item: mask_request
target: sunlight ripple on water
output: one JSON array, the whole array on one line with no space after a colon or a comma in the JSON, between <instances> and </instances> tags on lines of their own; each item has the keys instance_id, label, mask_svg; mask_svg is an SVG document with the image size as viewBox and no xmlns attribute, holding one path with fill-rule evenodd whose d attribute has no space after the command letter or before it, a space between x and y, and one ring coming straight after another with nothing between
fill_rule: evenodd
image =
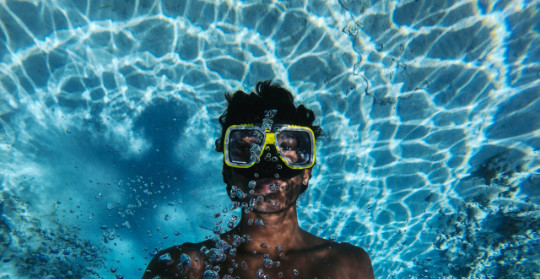
<instances>
[{"instance_id":1,"label":"sunlight ripple on water","mask_svg":"<svg viewBox=\"0 0 540 279\"><path fill-rule=\"evenodd\" d=\"M377 278L481 278L538 278L538 208L540 193L540 115L538 1L273 1L217 1L137 1L138 6L125 1L6 1L0 3L0 196L0 277L140 278L151 256L161 249L185 242L197 242L236 225L239 210L250 210L249 204L230 203L221 176L222 158L214 150L220 127L217 120L224 108L223 92L252 91L257 81L272 79L295 92L297 101L314 110L325 133L317 143L317 160L309 188L298 201L301 227L322 237L361 246L370 253ZM217 262L237 250L206 250ZM189 268L195 260L182 253L180 267ZM242 198L249 195L233 186L229 194ZM216 270L207 270L204 278L217 278ZM234 242L250 241L248 236L237 236ZM263 226L262 220L251 220L252 225ZM264 124L271 125L272 111ZM246 261L239 268L248 269Z\"/></svg>"}]
</instances>

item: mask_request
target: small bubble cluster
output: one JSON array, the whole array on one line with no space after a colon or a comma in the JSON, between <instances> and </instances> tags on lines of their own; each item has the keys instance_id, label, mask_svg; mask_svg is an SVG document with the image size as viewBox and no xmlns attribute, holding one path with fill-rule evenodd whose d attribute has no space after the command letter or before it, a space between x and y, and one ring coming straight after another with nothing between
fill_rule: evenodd
<instances>
[{"instance_id":1,"label":"small bubble cluster","mask_svg":"<svg viewBox=\"0 0 540 279\"><path fill-rule=\"evenodd\" d=\"M252 143L250 147L250 159L256 161L254 162L259 163L260 161L259 155L261 152L261 147L260 145L256 143Z\"/></svg>"},{"instance_id":2,"label":"small bubble cluster","mask_svg":"<svg viewBox=\"0 0 540 279\"><path fill-rule=\"evenodd\" d=\"M264 267L269 268L273 266L274 264L273 260L271 260L268 254L264 254L263 257L263 263Z\"/></svg>"},{"instance_id":3,"label":"small bubble cluster","mask_svg":"<svg viewBox=\"0 0 540 279\"><path fill-rule=\"evenodd\" d=\"M273 119L277 113L278 111L275 109L271 110L265 110L264 112L265 116L262 122L262 124L261 128L264 130L271 130L273 123Z\"/></svg>"},{"instance_id":4,"label":"small bubble cluster","mask_svg":"<svg viewBox=\"0 0 540 279\"><path fill-rule=\"evenodd\" d=\"M191 268L192 263L191 258L190 256L184 253L183 253L180 258L180 261L177 267L180 273L180 275L184 274L187 270Z\"/></svg>"},{"instance_id":5,"label":"small bubble cluster","mask_svg":"<svg viewBox=\"0 0 540 279\"><path fill-rule=\"evenodd\" d=\"M113 229L109 229L102 233L102 238L104 242L104 243L108 243L110 241L114 240L116 237L116 231Z\"/></svg>"}]
</instances>

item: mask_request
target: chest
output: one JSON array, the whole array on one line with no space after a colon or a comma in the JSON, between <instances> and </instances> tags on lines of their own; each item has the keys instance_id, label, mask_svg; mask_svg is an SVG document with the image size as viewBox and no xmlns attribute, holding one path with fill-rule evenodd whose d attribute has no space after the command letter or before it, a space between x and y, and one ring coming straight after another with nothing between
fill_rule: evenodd
<instances>
[{"instance_id":1,"label":"chest","mask_svg":"<svg viewBox=\"0 0 540 279\"><path fill-rule=\"evenodd\" d=\"M218 264L220 278L226 278L227 274L233 276L229 278L268 278L266 279L275 278L315 278L319 279L334 278L344 278L339 276L339 267L331 259L327 253L306 252L304 253L298 253L277 255L274 257L262 254L248 254L238 255L233 258L229 257L223 262Z\"/></svg>"}]
</instances>

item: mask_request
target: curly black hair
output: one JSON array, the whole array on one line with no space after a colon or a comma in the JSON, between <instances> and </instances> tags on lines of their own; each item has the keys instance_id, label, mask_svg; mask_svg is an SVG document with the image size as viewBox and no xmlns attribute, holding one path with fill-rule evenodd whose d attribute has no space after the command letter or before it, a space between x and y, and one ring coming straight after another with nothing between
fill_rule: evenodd
<instances>
[{"instance_id":1,"label":"curly black hair","mask_svg":"<svg viewBox=\"0 0 540 279\"><path fill-rule=\"evenodd\" d=\"M286 89L269 81L258 82L256 86L255 91L248 94L242 91L237 91L233 94L227 93L225 94L228 104L226 109L219 118L222 129L221 137L216 140L216 151L223 152L223 141L227 128L233 125L253 123L262 123L265 111L274 109L278 112L273 118L274 123L280 124L289 124L310 127L317 139L322 134L322 130L320 126L314 125L315 117L314 112L303 105L295 106L293 94Z\"/></svg>"}]
</instances>

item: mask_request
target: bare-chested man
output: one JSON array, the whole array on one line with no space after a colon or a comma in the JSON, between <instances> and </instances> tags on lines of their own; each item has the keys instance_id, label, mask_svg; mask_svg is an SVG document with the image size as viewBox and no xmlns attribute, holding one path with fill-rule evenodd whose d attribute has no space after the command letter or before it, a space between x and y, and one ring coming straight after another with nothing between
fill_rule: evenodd
<instances>
[{"instance_id":1,"label":"bare-chested man","mask_svg":"<svg viewBox=\"0 0 540 279\"><path fill-rule=\"evenodd\" d=\"M320 127L313 125L315 117L313 112L302 105L295 107L291 92L269 82L262 82L257 85L255 93L247 94L241 91L227 96L228 106L220 118L223 133L216 143L216 149L224 154L223 176L229 196L242 211L240 221L233 229L210 240L195 244L187 243L164 250L154 257L148 266L143 278L329 278L335 279L356 278L374 278L373 270L369 256L363 249L346 243L337 243L320 238L301 229L298 224L296 203L300 194L307 189L315 159L316 139L321 133Z\"/></svg>"}]
</instances>

